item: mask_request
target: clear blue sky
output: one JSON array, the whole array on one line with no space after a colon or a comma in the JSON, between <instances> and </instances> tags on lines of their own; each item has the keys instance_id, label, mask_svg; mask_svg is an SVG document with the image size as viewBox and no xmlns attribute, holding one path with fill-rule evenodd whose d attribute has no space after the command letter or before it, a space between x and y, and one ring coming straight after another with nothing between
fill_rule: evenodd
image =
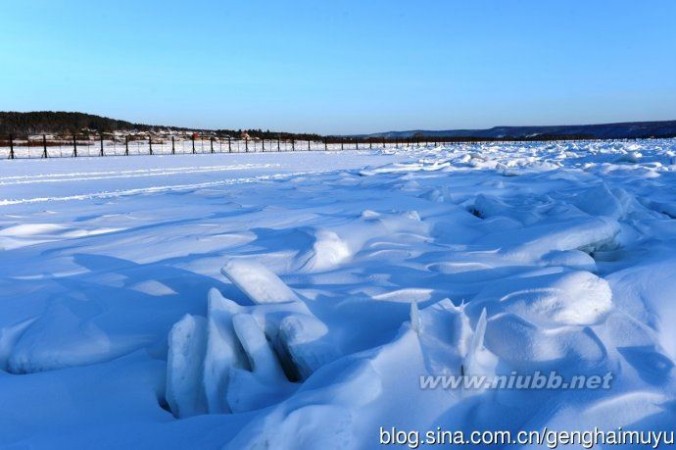
<instances>
[{"instance_id":1,"label":"clear blue sky","mask_svg":"<svg viewBox=\"0 0 676 450\"><path fill-rule=\"evenodd\" d=\"M620 121L676 119L676 1L445 0L302 0L298 1L134 0L18 0L0 2L0 110L63 110L89 112L133 121L211 128L256 128L327 133L351 133L406 129L484 128L499 125L577 124Z\"/></svg>"}]
</instances>

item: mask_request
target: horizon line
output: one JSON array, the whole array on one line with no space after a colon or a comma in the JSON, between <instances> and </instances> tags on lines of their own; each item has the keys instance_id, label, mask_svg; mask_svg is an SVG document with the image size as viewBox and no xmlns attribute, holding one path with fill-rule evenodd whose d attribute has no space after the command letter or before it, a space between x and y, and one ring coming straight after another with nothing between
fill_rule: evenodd
<instances>
[{"instance_id":1,"label":"horizon line","mask_svg":"<svg viewBox=\"0 0 676 450\"><path fill-rule=\"evenodd\" d=\"M295 132L257 128L236 128L220 127L216 128L196 127L191 127L180 125L159 124L139 122L125 119L115 118L110 116L78 111L54 110L33 110L29 111L0 111L0 114L62 113L67 114L80 114L98 117L104 119L125 122L135 125L157 128L176 128L193 131L208 131L235 130L247 131L258 130L266 132L276 132L294 134L315 134L323 136L366 136L391 133L426 132L438 133L441 132L459 132L464 131L475 132L486 131L501 128L542 128L575 127L611 126L624 125L665 123L676 122L676 118L672 119L652 120L631 120L607 122L562 124L532 125L496 125L484 128L442 128L444 129L422 128L391 129L384 131L377 131L362 133L353 133L327 134L307 131Z\"/></svg>"}]
</instances>

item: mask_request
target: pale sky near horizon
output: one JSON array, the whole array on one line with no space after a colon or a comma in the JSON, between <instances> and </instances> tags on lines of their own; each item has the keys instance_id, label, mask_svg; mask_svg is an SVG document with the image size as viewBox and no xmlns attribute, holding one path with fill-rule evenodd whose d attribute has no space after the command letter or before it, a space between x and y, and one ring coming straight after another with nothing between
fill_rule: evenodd
<instances>
[{"instance_id":1,"label":"pale sky near horizon","mask_svg":"<svg viewBox=\"0 0 676 450\"><path fill-rule=\"evenodd\" d=\"M121 0L102 2L78 0L26 0L0 2L0 111L62 110L87 112L137 122L205 128L254 128L332 134L418 129L486 128L498 125L545 125L676 119L676 1L664 0L645 2L628 1L372 0L299 1Z\"/></svg>"}]
</instances>

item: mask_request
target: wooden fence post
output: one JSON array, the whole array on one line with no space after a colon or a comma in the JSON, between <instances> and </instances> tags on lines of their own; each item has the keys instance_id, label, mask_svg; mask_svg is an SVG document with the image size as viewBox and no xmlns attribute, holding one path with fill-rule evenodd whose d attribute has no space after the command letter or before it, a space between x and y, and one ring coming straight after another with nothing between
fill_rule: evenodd
<instances>
[{"instance_id":1,"label":"wooden fence post","mask_svg":"<svg viewBox=\"0 0 676 450\"><path fill-rule=\"evenodd\" d=\"M149 155L153 155L152 140L152 136L149 136Z\"/></svg>"},{"instance_id":2,"label":"wooden fence post","mask_svg":"<svg viewBox=\"0 0 676 450\"><path fill-rule=\"evenodd\" d=\"M325 151L328 151L328 147L327 140L326 138L323 138L324 146Z\"/></svg>"},{"instance_id":3,"label":"wooden fence post","mask_svg":"<svg viewBox=\"0 0 676 450\"><path fill-rule=\"evenodd\" d=\"M341 150L344 150L344 138L341 138Z\"/></svg>"},{"instance_id":4,"label":"wooden fence post","mask_svg":"<svg viewBox=\"0 0 676 450\"><path fill-rule=\"evenodd\" d=\"M73 157L77 157L78 156L77 151L77 143L75 133L73 136Z\"/></svg>"},{"instance_id":5,"label":"wooden fence post","mask_svg":"<svg viewBox=\"0 0 676 450\"><path fill-rule=\"evenodd\" d=\"M9 159L14 159L15 157L13 139L13 135L10 134L9 137L10 146L10 150Z\"/></svg>"},{"instance_id":6,"label":"wooden fence post","mask_svg":"<svg viewBox=\"0 0 676 450\"><path fill-rule=\"evenodd\" d=\"M280 137L278 134L277 145L277 150L278 152L282 151L280 149Z\"/></svg>"},{"instance_id":7,"label":"wooden fence post","mask_svg":"<svg viewBox=\"0 0 676 450\"><path fill-rule=\"evenodd\" d=\"M172 147L171 151L172 155L175 155L175 138L173 135L171 138L172 143Z\"/></svg>"},{"instance_id":8,"label":"wooden fence post","mask_svg":"<svg viewBox=\"0 0 676 450\"><path fill-rule=\"evenodd\" d=\"M230 153L232 152L231 141L231 136L228 135L228 152Z\"/></svg>"},{"instance_id":9,"label":"wooden fence post","mask_svg":"<svg viewBox=\"0 0 676 450\"><path fill-rule=\"evenodd\" d=\"M103 157L104 155L104 141L103 134L104 133L100 132L100 156Z\"/></svg>"},{"instance_id":10,"label":"wooden fence post","mask_svg":"<svg viewBox=\"0 0 676 450\"><path fill-rule=\"evenodd\" d=\"M46 136L47 135L43 134L43 158L48 158L47 145Z\"/></svg>"},{"instance_id":11,"label":"wooden fence post","mask_svg":"<svg viewBox=\"0 0 676 450\"><path fill-rule=\"evenodd\" d=\"M210 151L213 155L214 151L214 145L213 147L214 140L213 135L210 139Z\"/></svg>"},{"instance_id":12,"label":"wooden fence post","mask_svg":"<svg viewBox=\"0 0 676 450\"><path fill-rule=\"evenodd\" d=\"M125 136L125 156L129 156L129 135Z\"/></svg>"},{"instance_id":13,"label":"wooden fence post","mask_svg":"<svg viewBox=\"0 0 676 450\"><path fill-rule=\"evenodd\" d=\"M245 136L245 152L249 152L248 142L248 140L249 142L248 137Z\"/></svg>"},{"instance_id":14,"label":"wooden fence post","mask_svg":"<svg viewBox=\"0 0 676 450\"><path fill-rule=\"evenodd\" d=\"M192 145L192 154L194 154L196 153L195 146L195 138L194 133L191 137Z\"/></svg>"},{"instance_id":15,"label":"wooden fence post","mask_svg":"<svg viewBox=\"0 0 676 450\"><path fill-rule=\"evenodd\" d=\"M293 137L291 138L292 146L292 151L295 151L295 137Z\"/></svg>"}]
</instances>

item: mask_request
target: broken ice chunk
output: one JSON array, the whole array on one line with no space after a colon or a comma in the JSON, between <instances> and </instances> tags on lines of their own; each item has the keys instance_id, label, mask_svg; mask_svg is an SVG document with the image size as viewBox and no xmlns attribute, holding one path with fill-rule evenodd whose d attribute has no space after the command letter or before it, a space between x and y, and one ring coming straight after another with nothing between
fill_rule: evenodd
<instances>
[{"instance_id":1,"label":"broken ice chunk","mask_svg":"<svg viewBox=\"0 0 676 450\"><path fill-rule=\"evenodd\" d=\"M232 323L232 316L240 312L242 307L222 296L215 288L208 293L208 315L206 352L204 362L203 382L207 405L210 413L228 413L229 409L225 399L226 391L230 369L234 367L247 367L246 356L235 334Z\"/></svg>"},{"instance_id":2,"label":"broken ice chunk","mask_svg":"<svg viewBox=\"0 0 676 450\"><path fill-rule=\"evenodd\" d=\"M253 302L258 304L291 302L298 301L298 297L278 276L261 264L253 261L235 260L230 260L220 271Z\"/></svg>"},{"instance_id":3,"label":"broken ice chunk","mask_svg":"<svg viewBox=\"0 0 676 450\"><path fill-rule=\"evenodd\" d=\"M278 339L282 363L287 365L286 372L292 371L301 380L307 379L314 371L338 358L334 345L324 339L329 330L324 323L312 316L295 314L285 317L280 324Z\"/></svg>"},{"instance_id":4,"label":"broken ice chunk","mask_svg":"<svg viewBox=\"0 0 676 450\"><path fill-rule=\"evenodd\" d=\"M173 326L169 336L169 349L167 365L167 378L166 399L173 413L180 418L188 417L205 413L206 409L203 392L201 388L202 374L202 365L206 348L206 318L194 316L188 314Z\"/></svg>"}]
</instances>

